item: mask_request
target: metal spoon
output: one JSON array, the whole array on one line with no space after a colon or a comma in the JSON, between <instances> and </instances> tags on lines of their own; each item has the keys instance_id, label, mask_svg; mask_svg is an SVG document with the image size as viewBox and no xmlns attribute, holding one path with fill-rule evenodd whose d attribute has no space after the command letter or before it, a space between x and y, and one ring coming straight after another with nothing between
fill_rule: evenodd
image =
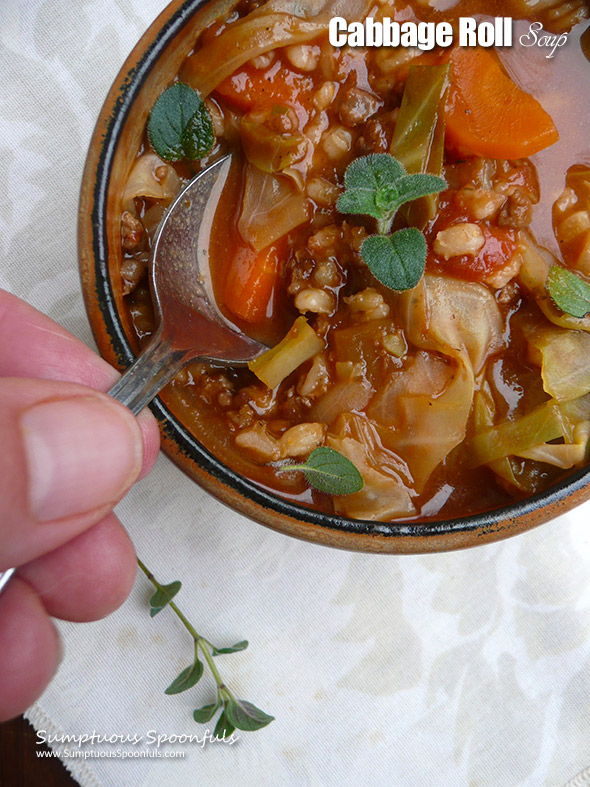
<instances>
[{"instance_id":1,"label":"metal spoon","mask_svg":"<svg viewBox=\"0 0 590 787\"><path fill-rule=\"evenodd\" d=\"M151 292L156 312L158 327L149 344L110 391L110 395L130 408L134 414L139 413L175 375L187 363L194 360L206 360L229 366L242 366L268 348L233 328L218 309L212 288L207 251L214 209L230 167L231 157L226 155L195 176L172 203L159 228L154 243L150 271Z\"/></svg>"},{"instance_id":2,"label":"metal spoon","mask_svg":"<svg viewBox=\"0 0 590 787\"><path fill-rule=\"evenodd\" d=\"M180 193L165 214L155 238L150 265L150 285L158 326L151 340L135 361L108 393L137 415L186 364L195 360L211 361L226 366L241 366L262 353L267 347L236 330L219 311L213 293L207 253L210 232L217 201L229 172L232 156L224 156L196 175ZM0 594L16 569L12 568L0 573Z\"/></svg>"}]
</instances>

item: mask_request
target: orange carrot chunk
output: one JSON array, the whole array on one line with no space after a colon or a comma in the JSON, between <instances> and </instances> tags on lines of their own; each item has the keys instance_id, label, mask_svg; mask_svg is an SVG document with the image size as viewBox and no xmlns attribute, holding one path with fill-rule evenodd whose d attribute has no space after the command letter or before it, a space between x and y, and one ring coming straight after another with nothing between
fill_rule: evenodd
<instances>
[{"instance_id":1,"label":"orange carrot chunk","mask_svg":"<svg viewBox=\"0 0 590 787\"><path fill-rule=\"evenodd\" d=\"M223 303L232 314L250 323L259 323L272 316L274 295L279 276L281 254L279 248L280 244L272 244L258 253L248 247L241 247L237 249L229 267L223 291Z\"/></svg>"},{"instance_id":2,"label":"orange carrot chunk","mask_svg":"<svg viewBox=\"0 0 590 787\"><path fill-rule=\"evenodd\" d=\"M251 65L247 64L219 84L216 89L216 93L238 109L246 112L257 106L287 105L292 106L296 104L304 105L310 100L314 85L311 77L294 72L283 66L277 59L270 68L265 70L257 69Z\"/></svg>"},{"instance_id":3,"label":"orange carrot chunk","mask_svg":"<svg viewBox=\"0 0 590 787\"><path fill-rule=\"evenodd\" d=\"M496 57L484 49L457 48L449 55L452 69L450 90L446 110L446 132L449 141L461 151L467 151L477 156L501 159L515 159L529 156L557 142L559 135L552 119L535 98L518 87L502 69Z\"/></svg>"}]
</instances>

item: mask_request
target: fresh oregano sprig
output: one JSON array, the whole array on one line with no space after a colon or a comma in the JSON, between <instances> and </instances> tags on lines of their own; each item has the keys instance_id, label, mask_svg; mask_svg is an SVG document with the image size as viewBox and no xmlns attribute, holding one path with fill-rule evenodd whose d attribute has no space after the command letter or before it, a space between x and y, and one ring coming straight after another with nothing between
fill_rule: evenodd
<instances>
[{"instance_id":1,"label":"fresh oregano sprig","mask_svg":"<svg viewBox=\"0 0 590 787\"><path fill-rule=\"evenodd\" d=\"M590 284L572 271L557 265L553 265L549 272L546 285L548 293L556 305L564 312L578 318L584 318L590 311Z\"/></svg>"},{"instance_id":2,"label":"fresh oregano sprig","mask_svg":"<svg viewBox=\"0 0 590 787\"><path fill-rule=\"evenodd\" d=\"M138 557L139 567L156 590L150 599L150 614L152 618L168 605L173 610L193 639L194 655L192 663L182 671L172 683L164 690L169 695L181 693L196 685L204 673L204 664L198 656L202 655L217 685L217 694L214 702L194 710L193 717L196 722L207 723L214 717L217 711L221 709L213 735L222 738L231 736L236 728L245 731L259 730L275 719L246 700L237 699L222 679L213 658L218 655L234 653L243 650L248 646L248 642L243 640L229 647L216 648L213 644L200 635L173 600L181 588L181 581L175 581L166 585L159 583L153 574Z\"/></svg>"},{"instance_id":3,"label":"fresh oregano sprig","mask_svg":"<svg viewBox=\"0 0 590 787\"><path fill-rule=\"evenodd\" d=\"M203 101L197 92L185 83L178 82L173 84L160 95L151 111L148 123L148 137L153 150L163 159L169 161L177 161L185 159L193 160L201 158L212 149L215 139L211 118Z\"/></svg>"},{"instance_id":4,"label":"fresh oregano sprig","mask_svg":"<svg viewBox=\"0 0 590 787\"><path fill-rule=\"evenodd\" d=\"M395 215L402 205L428 195L447 189L447 181L437 176L425 174L408 174L402 164L389 154L371 154L352 161L345 173L345 192L338 198L337 209L343 213L368 215L376 219L378 234L365 239L360 250L361 256L375 277L388 288L395 290L405 290L416 286L424 272L427 252L425 237L421 231L413 227L401 229L389 235Z\"/></svg>"},{"instance_id":5,"label":"fresh oregano sprig","mask_svg":"<svg viewBox=\"0 0 590 787\"><path fill-rule=\"evenodd\" d=\"M361 473L350 460L334 449L327 447L317 447L310 455L305 463L285 465L282 469L288 471L298 470L303 472L309 484L320 491L332 495L347 495L356 493L363 488L363 479Z\"/></svg>"}]
</instances>

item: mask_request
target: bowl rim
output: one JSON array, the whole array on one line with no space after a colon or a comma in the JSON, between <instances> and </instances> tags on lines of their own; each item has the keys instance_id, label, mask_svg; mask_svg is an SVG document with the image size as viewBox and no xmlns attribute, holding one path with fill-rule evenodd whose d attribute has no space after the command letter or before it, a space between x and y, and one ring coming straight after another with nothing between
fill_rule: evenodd
<instances>
[{"instance_id":1,"label":"bowl rim","mask_svg":"<svg viewBox=\"0 0 590 787\"><path fill-rule=\"evenodd\" d=\"M428 553L463 548L498 540L528 530L565 512L590 497L590 467L581 468L541 493L493 510L454 519L384 522L354 519L321 512L279 497L227 467L200 443L158 398L150 406L160 424L164 452L194 480L227 505L256 521L286 534L321 544L355 551L395 553ZM94 131L83 175L80 198L78 234L81 279L86 308L93 332L102 355L122 371L136 358L120 321L109 273L107 207L111 170L120 137L142 87L164 51L175 37L210 0L172 0L142 36L123 65L107 96Z\"/></svg>"}]
</instances>

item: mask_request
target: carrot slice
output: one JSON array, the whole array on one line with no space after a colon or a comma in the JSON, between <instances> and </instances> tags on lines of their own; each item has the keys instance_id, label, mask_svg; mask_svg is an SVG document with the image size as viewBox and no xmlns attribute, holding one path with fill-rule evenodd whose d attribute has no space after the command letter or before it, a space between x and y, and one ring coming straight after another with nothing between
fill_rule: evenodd
<instances>
[{"instance_id":1,"label":"carrot slice","mask_svg":"<svg viewBox=\"0 0 590 787\"><path fill-rule=\"evenodd\" d=\"M259 323L271 317L274 295L279 277L280 265L284 243L279 242L257 252L248 247L240 247L236 250L228 270L223 292L222 302L232 314L250 323Z\"/></svg>"},{"instance_id":2,"label":"carrot slice","mask_svg":"<svg viewBox=\"0 0 590 787\"><path fill-rule=\"evenodd\" d=\"M304 105L310 100L314 85L312 78L287 69L277 58L270 68L264 70L255 68L248 63L219 84L215 91L236 108L246 112L257 106L287 105L292 106L296 104Z\"/></svg>"},{"instance_id":3,"label":"carrot slice","mask_svg":"<svg viewBox=\"0 0 590 787\"><path fill-rule=\"evenodd\" d=\"M529 156L557 142L559 135L552 119L535 98L521 89L505 74L496 58L487 50L479 48L475 49L457 48L451 54L452 78L446 110L446 131L448 139L460 150L466 150L478 156L502 159L515 159Z\"/></svg>"}]
</instances>

